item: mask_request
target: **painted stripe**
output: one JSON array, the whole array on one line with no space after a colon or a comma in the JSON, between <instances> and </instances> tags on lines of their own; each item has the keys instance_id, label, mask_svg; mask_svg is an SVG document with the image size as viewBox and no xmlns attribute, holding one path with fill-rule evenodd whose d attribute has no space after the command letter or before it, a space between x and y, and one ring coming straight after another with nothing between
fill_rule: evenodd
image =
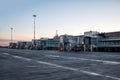
<instances>
[{"instance_id":1,"label":"painted stripe","mask_svg":"<svg viewBox=\"0 0 120 80\"><path fill-rule=\"evenodd\" d=\"M11 54L5 53L1 53L5 55L9 55Z\"/></svg>"},{"instance_id":2,"label":"painted stripe","mask_svg":"<svg viewBox=\"0 0 120 80\"><path fill-rule=\"evenodd\" d=\"M90 75L99 76L103 76L100 74L96 73L87 71L81 70L79 70L83 73L86 73Z\"/></svg>"},{"instance_id":3,"label":"painted stripe","mask_svg":"<svg viewBox=\"0 0 120 80\"><path fill-rule=\"evenodd\" d=\"M46 62L40 61L36 61L37 63L44 64L55 67L65 69L74 71L78 71L78 69L69 67L63 66L56 64Z\"/></svg>"},{"instance_id":4,"label":"painted stripe","mask_svg":"<svg viewBox=\"0 0 120 80\"><path fill-rule=\"evenodd\" d=\"M63 56L53 55L45 55L43 56L49 57L53 57L58 58Z\"/></svg>"},{"instance_id":5,"label":"painted stripe","mask_svg":"<svg viewBox=\"0 0 120 80\"><path fill-rule=\"evenodd\" d=\"M82 58L72 57L60 56L56 55L58 56L54 55L44 55L50 57L54 57L58 58L61 57L59 58L69 59L73 59L84 60L97 62L101 62L105 64L111 64L116 65L120 64L120 62L114 61L101 60L91 59Z\"/></svg>"},{"instance_id":6,"label":"painted stripe","mask_svg":"<svg viewBox=\"0 0 120 80\"><path fill-rule=\"evenodd\" d=\"M19 56L17 56L13 55L12 57L19 59L20 59L28 61L32 61L32 59Z\"/></svg>"},{"instance_id":7,"label":"painted stripe","mask_svg":"<svg viewBox=\"0 0 120 80\"><path fill-rule=\"evenodd\" d=\"M76 68L68 67L67 66L62 66L63 65L53 64L54 63L44 62L44 61L33 60L34 61L41 64L45 64L46 65L52 66L57 68L66 69L66 70L71 70L72 71L80 72L88 75L92 75L92 76L101 76L101 77L107 77L107 78L111 78L111 79L120 80L120 78L114 77L113 76L104 76L105 75L99 74L100 73L90 72L90 71L80 70ZM25 58L25 57L15 57L20 59L20 58L22 59L28 61L29 58ZM31 59L32 60L32 59Z\"/></svg>"},{"instance_id":8,"label":"painted stripe","mask_svg":"<svg viewBox=\"0 0 120 80\"><path fill-rule=\"evenodd\" d=\"M115 77L111 76L104 76L106 77L118 80L120 80L120 78Z\"/></svg>"},{"instance_id":9,"label":"painted stripe","mask_svg":"<svg viewBox=\"0 0 120 80\"><path fill-rule=\"evenodd\" d=\"M95 76L99 76L109 78L116 80L120 80L120 78L106 75L104 75L97 73L83 70L79 70L78 68L74 68L60 65L47 62L36 60L35 60L28 58L20 56L19 56L8 54L17 59L21 59L27 61L33 61L37 63L44 64L50 66L52 66L58 68L69 70L83 73L89 75ZM6 55L6 54L5 53L5 55Z\"/></svg>"},{"instance_id":10,"label":"painted stripe","mask_svg":"<svg viewBox=\"0 0 120 80\"><path fill-rule=\"evenodd\" d=\"M79 72L90 75L95 76L103 76L100 74L96 73L82 70L80 70L76 68L69 67L60 65L47 62L35 60L23 57L19 56L12 55L12 57L19 59L21 59L27 61L33 61L37 63L43 64L51 66L58 68L69 70Z\"/></svg>"}]
</instances>

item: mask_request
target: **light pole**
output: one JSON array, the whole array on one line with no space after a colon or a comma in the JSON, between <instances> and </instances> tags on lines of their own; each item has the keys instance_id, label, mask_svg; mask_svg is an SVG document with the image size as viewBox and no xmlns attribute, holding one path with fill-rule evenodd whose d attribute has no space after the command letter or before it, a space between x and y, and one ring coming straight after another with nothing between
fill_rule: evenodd
<instances>
[{"instance_id":1,"label":"light pole","mask_svg":"<svg viewBox=\"0 0 120 80\"><path fill-rule=\"evenodd\" d=\"M33 15L34 19L34 46L35 44L35 21L36 15Z\"/></svg>"},{"instance_id":2,"label":"light pole","mask_svg":"<svg viewBox=\"0 0 120 80\"><path fill-rule=\"evenodd\" d=\"M13 28L9 28L11 29L11 44L13 41Z\"/></svg>"}]
</instances>

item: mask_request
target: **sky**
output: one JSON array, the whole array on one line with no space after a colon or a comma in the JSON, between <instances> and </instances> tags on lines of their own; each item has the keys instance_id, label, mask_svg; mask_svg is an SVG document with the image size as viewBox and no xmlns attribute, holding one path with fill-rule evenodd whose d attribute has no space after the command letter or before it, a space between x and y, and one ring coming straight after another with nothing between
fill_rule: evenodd
<instances>
[{"instance_id":1,"label":"sky","mask_svg":"<svg viewBox=\"0 0 120 80\"><path fill-rule=\"evenodd\" d=\"M0 45L4 45L2 46L8 45L11 39L11 31L10 29L12 26L13 30L13 39L15 42L18 41L31 41L33 38L34 24L34 20L33 16L34 14L37 15L36 20L36 39L42 38L43 37L47 37L51 38L56 35L56 30L58 30L58 34L60 35L64 34L75 35L83 35L85 31L92 31L105 32L109 32L120 31L120 0L0 0Z\"/></svg>"}]
</instances>

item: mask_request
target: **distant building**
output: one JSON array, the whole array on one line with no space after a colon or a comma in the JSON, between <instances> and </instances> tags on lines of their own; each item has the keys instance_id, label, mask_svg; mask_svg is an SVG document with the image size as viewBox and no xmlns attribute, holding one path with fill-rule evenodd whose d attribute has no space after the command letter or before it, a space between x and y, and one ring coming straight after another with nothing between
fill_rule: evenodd
<instances>
[{"instance_id":1,"label":"distant building","mask_svg":"<svg viewBox=\"0 0 120 80\"><path fill-rule=\"evenodd\" d=\"M39 39L35 39L34 41L32 39L32 43L33 42L35 42L35 46L34 49L45 50L57 50L58 48L59 40L55 39L43 38Z\"/></svg>"},{"instance_id":2,"label":"distant building","mask_svg":"<svg viewBox=\"0 0 120 80\"><path fill-rule=\"evenodd\" d=\"M58 48L59 40L49 39L45 41L44 45L44 49L51 50L58 50Z\"/></svg>"},{"instance_id":3,"label":"distant building","mask_svg":"<svg viewBox=\"0 0 120 80\"><path fill-rule=\"evenodd\" d=\"M93 50L97 48L98 39L100 37L98 36L99 32L95 31L87 31L89 32L84 32L84 51L92 51L90 52L95 51Z\"/></svg>"},{"instance_id":4,"label":"distant building","mask_svg":"<svg viewBox=\"0 0 120 80\"><path fill-rule=\"evenodd\" d=\"M59 50L62 51L71 51L74 46L75 46L76 42L74 41L76 41L74 36L70 35L68 35L64 34L66 35L61 35L59 40L60 40L59 46Z\"/></svg>"},{"instance_id":5,"label":"distant building","mask_svg":"<svg viewBox=\"0 0 120 80\"><path fill-rule=\"evenodd\" d=\"M25 47L25 49L30 49L32 45L32 43L33 42L30 41L26 42Z\"/></svg>"},{"instance_id":6,"label":"distant building","mask_svg":"<svg viewBox=\"0 0 120 80\"><path fill-rule=\"evenodd\" d=\"M110 52L120 52L120 32L114 32L102 33L90 31L91 32L85 32L84 35L84 44L85 42L84 47L84 51L95 51Z\"/></svg>"},{"instance_id":7,"label":"distant building","mask_svg":"<svg viewBox=\"0 0 120 80\"><path fill-rule=\"evenodd\" d=\"M98 35L102 38L99 39L98 45L97 48L98 46L98 51L102 51L113 52L120 52L120 31L118 32L102 33Z\"/></svg>"},{"instance_id":8,"label":"distant building","mask_svg":"<svg viewBox=\"0 0 120 80\"><path fill-rule=\"evenodd\" d=\"M84 35L79 35L81 36L75 36L76 40L76 44L73 50L76 51L84 51Z\"/></svg>"},{"instance_id":9,"label":"distant building","mask_svg":"<svg viewBox=\"0 0 120 80\"><path fill-rule=\"evenodd\" d=\"M25 47L26 42L24 41L18 41L17 43L17 47L15 48L20 49L24 49Z\"/></svg>"},{"instance_id":10,"label":"distant building","mask_svg":"<svg viewBox=\"0 0 120 80\"><path fill-rule=\"evenodd\" d=\"M65 35L61 35L59 40L60 40L59 46L59 50L62 51L82 51L83 49L83 45L82 45L84 38L83 36L79 36Z\"/></svg>"},{"instance_id":11,"label":"distant building","mask_svg":"<svg viewBox=\"0 0 120 80\"><path fill-rule=\"evenodd\" d=\"M120 38L120 31L116 31L118 32L114 32L102 33L100 33L104 35L104 37L108 38L106 37L111 38Z\"/></svg>"},{"instance_id":12,"label":"distant building","mask_svg":"<svg viewBox=\"0 0 120 80\"><path fill-rule=\"evenodd\" d=\"M100 33L96 31L86 31L88 32L84 32L84 36L87 37L97 37L97 33L98 34Z\"/></svg>"},{"instance_id":13,"label":"distant building","mask_svg":"<svg viewBox=\"0 0 120 80\"><path fill-rule=\"evenodd\" d=\"M90 31L84 32L84 35L77 36L67 35L62 35L58 36L58 34L56 30L56 35L52 38L43 38L37 39L27 42L29 41L19 41L16 43L11 43L9 44L9 48L26 49L31 49L48 50L57 50L59 49L61 51L83 51L87 52L85 51L91 52L95 51L102 52L120 52L120 31L115 32L101 33L100 33L96 31Z\"/></svg>"},{"instance_id":14,"label":"distant building","mask_svg":"<svg viewBox=\"0 0 120 80\"><path fill-rule=\"evenodd\" d=\"M10 42L9 44L9 48L11 48L15 49L17 45L17 43Z\"/></svg>"},{"instance_id":15,"label":"distant building","mask_svg":"<svg viewBox=\"0 0 120 80\"><path fill-rule=\"evenodd\" d=\"M34 49L41 50L42 48L42 41L47 39L42 39L44 38L40 39L36 39L34 40L33 38L32 43L32 49Z\"/></svg>"}]
</instances>

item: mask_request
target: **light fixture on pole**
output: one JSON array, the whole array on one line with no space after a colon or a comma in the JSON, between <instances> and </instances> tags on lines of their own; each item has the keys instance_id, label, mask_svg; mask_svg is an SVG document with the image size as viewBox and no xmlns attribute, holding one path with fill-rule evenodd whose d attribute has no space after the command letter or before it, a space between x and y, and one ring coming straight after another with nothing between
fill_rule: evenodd
<instances>
[{"instance_id":1,"label":"light fixture on pole","mask_svg":"<svg viewBox=\"0 0 120 80\"><path fill-rule=\"evenodd\" d=\"M35 21L36 15L33 15L34 19L34 46L35 44Z\"/></svg>"},{"instance_id":2,"label":"light fixture on pole","mask_svg":"<svg viewBox=\"0 0 120 80\"><path fill-rule=\"evenodd\" d=\"M13 41L13 28L9 28L11 29L11 44Z\"/></svg>"}]
</instances>

